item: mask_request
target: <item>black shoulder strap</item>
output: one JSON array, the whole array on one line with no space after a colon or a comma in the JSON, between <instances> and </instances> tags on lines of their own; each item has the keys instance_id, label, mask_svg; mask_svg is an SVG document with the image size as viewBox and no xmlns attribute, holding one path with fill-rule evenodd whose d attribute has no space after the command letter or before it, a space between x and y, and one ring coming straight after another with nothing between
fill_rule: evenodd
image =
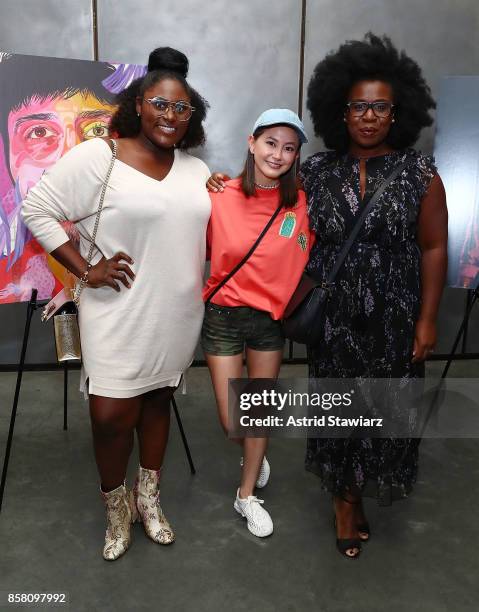
<instances>
[{"instance_id":1,"label":"black shoulder strap","mask_svg":"<svg viewBox=\"0 0 479 612\"><path fill-rule=\"evenodd\" d=\"M210 301L215 294L219 291L246 262L251 256L256 249L276 218L283 207L281 203L273 214L253 245L248 252L243 258L230 272L227 276L222 279L218 285L214 288L205 301L206 305Z\"/></svg>"},{"instance_id":2,"label":"black shoulder strap","mask_svg":"<svg viewBox=\"0 0 479 612\"><path fill-rule=\"evenodd\" d=\"M388 176L374 193L360 215L347 240L337 257L336 261L327 279L327 284L331 284L333 283L357 236L367 216L376 204L386 189L400 174L411 162L407 160L395 168Z\"/></svg>"}]
</instances>

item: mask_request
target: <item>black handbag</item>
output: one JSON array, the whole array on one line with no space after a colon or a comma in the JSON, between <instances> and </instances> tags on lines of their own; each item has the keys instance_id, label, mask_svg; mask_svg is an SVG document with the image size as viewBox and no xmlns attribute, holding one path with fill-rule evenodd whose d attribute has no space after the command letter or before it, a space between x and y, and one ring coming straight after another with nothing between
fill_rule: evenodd
<instances>
[{"instance_id":1,"label":"black handbag","mask_svg":"<svg viewBox=\"0 0 479 612\"><path fill-rule=\"evenodd\" d=\"M411 161L406 161L396 167L373 194L357 221L339 254L331 271L325 281L317 281L305 272L302 277L285 310L283 318L283 330L286 338L298 343L313 346L318 345L322 336L326 304L337 275L349 252L367 216L386 189L400 174Z\"/></svg>"}]
</instances>

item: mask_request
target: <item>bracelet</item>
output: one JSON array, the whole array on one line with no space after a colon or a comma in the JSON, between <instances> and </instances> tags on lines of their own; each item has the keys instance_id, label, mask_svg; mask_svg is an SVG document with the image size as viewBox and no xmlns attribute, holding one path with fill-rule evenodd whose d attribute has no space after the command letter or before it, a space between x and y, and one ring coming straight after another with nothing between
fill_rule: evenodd
<instances>
[{"instance_id":1,"label":"bracelet","mask_svg":"<svg viewBox=\"0 0 479 612\"><path fill-rule=\"evenodd\" d=\"M92 267L92 264L88 262L86 270L83 273L80 278L80 283L82 286L88 284L88 276L89 272Z\"/></svg>"}]
</instances>

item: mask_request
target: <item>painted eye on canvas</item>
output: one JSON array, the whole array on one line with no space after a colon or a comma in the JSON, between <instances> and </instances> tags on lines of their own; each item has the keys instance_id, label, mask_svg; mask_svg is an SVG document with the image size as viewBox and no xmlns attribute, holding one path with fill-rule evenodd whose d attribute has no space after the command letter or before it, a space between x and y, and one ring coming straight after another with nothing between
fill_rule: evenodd
<instances>
[{"instance_id":1,"label":"painted eye on canvas","mask_svg":"<svg viewBox=\"0 0 479 612\"><path fill-rule=\"evenodd\" d=\"M83 128L83 136L85 139L89 139L97 137L104 137L108 136L108 126L104 123L100 122L96 122L88 125Z\"/></svg>"},{"instance_id":2,"label":"painted eye on canvas","mask_svg":"<svg viewBox=\"0 0 479 612\"><path fill-rule=\"evenodd\" d=\"M25 135L26 139L35 140L47 138L51 136L56 136L57 134L55 131L45 126L38 125L40 126L35 126L28 131Z\"/></svg>"}]
</instances>

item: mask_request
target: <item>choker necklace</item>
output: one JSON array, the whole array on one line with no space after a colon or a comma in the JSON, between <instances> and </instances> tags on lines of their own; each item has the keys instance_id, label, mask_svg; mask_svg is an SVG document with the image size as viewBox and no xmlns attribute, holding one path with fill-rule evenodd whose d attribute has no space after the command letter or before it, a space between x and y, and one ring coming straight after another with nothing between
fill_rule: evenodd
<instances>
[{"instance_id":1,"label":"choker necklace","mask_svg":"<svg viewBox=\"0 0 479 612\"><path fill-rule=\"evenodd\" d=\"M255 187L257 187L263 189L269 189L269 190L277 188L279 186L279 182L269 185L263 185L255 182Z\"/></svg>"}]
</instances>

